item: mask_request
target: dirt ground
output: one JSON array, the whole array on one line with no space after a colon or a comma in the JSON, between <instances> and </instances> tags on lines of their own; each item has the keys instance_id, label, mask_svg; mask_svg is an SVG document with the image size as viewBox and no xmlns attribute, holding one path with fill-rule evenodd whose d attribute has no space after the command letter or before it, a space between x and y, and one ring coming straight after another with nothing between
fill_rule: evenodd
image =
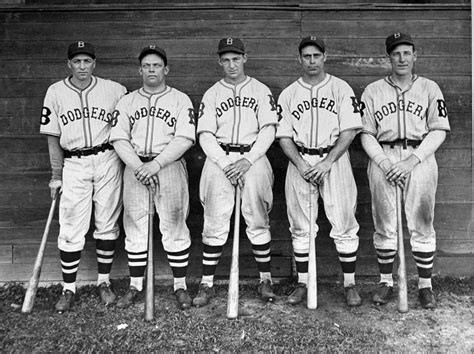
<instances>
[{"instance_id":1,"label":"dirt ground","mask_svg":"<svg viewBox=\"0 0 474 354\"><path fill-rule=\"evenodd\" d=\"M397 310L396 297L386 306L375 306L370 300L376 285L371 281L359 281L358 288L364 303L359 308L348 308L345 304L341 285L330 279L318 282L318 310L307 310L304 304L295 306L286 304L286 296L291 290L293 283L282 281L275 285L275 291L279 296L275 303L264 304L257 298L254 283L246 280L240 287L239 319L231 320L226 319L227 284L216 285L217 294L209 306L182 311L177 309L171 286L156 285L156 304L155 318L151 323L143 320L143 300L125 310L99 304L96 288L92 286L81 287L76 295L74 310L65 314L56 314L52 309L61 288L57 285L39 289L34 311L27 315L20 312L24 289L19 284L7 284L0 288L0 348L1 352L87 351L206 351L210 352L231 351L270 351L274 352L327 351L373 352L384 351L411 352L450 352L465 353L474 352L474 320L473 301L474 279L434 278L434 284L438 305L436 310L424 310L419 306L415 279L409 281L409 312L401 315ZM126 291L127 280L113 281L117 294L121 295ZM197 292L197 282L189 285L192 296Z\"/></svg>"}]
</instances>

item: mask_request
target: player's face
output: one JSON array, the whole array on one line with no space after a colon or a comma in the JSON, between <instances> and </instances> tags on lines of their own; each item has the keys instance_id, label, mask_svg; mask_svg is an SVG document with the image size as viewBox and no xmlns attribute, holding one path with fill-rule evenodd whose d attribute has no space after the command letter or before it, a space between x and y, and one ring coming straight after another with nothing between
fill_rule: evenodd
<instances>
[{"instance_id":1,"label":"player's face","mask_svg":"<svg viewBox=\"0 0 474 354\"><path fill-rule=\"evenodd\" d=\"M139 69L139 72L143 79L144 86L149 87L157 87L165 83L165 78L169 70L168 66L165 66L163 59L159 55L153 54L149 54L142 58L141 65Z\"/></svg>"},{"instance_id":2,"label":"player's face","mask_svg":"<svg viewBox=\"0 0 474 354\"><path fill-rule=\"evenodd\" d=\"M299 55L298 60L302 67L304 74L310 77L316 77L324 73L324 64L326 60L326 54L322 52L319 48L313 45L308 45L310 46L303 47Z\"/></svg>"},{"instance_id":3,"label":"player's face","mask_svg":"<svg viewBox=\"0 0 474 354\"><path fill-rule=\"evenodd\" d=\"M244 65L247 60L247 55L238 53L228 52L229 53L224 53L220 55L219 59L219 63L223 68L225 76L229 81L237 83L245 79Z\"/></svg>"},{"instance_id":4,"label":"player's face","mask_svg":"<svg viewBox=\"0 0 474 354\"><path fill-rule=\"evenodd\" d=\"M417 58L416 52L413 50L413 46L406 44L402 44L395 47L392 51L389 56L392 68L392 73L398 76L402 76L411 75L413 70L414 64Z\"/></svg>"},{"instance_id":5,"label":"player's face","mask_svg":"<svg viewBox=\"0 0 474 354\"><path fill-rule=\"evenodd\" d=\"M89 81L95 68L96 62L93 58L88 55L84 54L78 54L68 61L68 66L71 71L73 78L81 82L85 82Z\"/></svg>"}]
</instances>

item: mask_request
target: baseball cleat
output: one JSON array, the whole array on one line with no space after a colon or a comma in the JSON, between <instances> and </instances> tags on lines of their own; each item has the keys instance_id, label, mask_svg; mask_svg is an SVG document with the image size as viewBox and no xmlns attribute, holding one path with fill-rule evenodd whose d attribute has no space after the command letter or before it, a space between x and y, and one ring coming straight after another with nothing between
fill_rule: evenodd
<instances>
[{"instance_id":1,"label":"baseball cleat","mask_svg":"<svg viewBox=\"0 0 474 354\"><path fill-rule=\"evenodd\" d=\"M295 305L301 303L307 296L307 288L306 284L302 283L298 283L292 293L289 295L287 300L289 304Z\"/></svg>"},{"instance_id":2,"label":"baseball cleat","mask_svg":"<svg viewBox=\"0 0 474 354\"><path fill-rule=\"evenodd\" d=\"M175 296L179 307L181 309L185 309L190 308L192 304L192 300L190 296L189 295L187 290L180 288L182 289L177 289L174 293Z\"/></svg>"},{"instance_id":3,"label":"baseball cleat","mask_svg":"<svg viewBox=\"0 0 474 354\"><path fill-rule=\"evenodd\" d=\"M352 284L347 287L343 288L345 289L346 301L347 305L350 307L360 306L362 302L361 298L360 297L354 284Z\"/></svg>"},{"instance_id":4,"label":"baseball cleat","mask_svg":"<svg viewBox=\"0 0 474 354\"><path fill-rule=\"evenodd\" d=\"M376 292L373 297L373 302L378 305L382 305L388 303L393 294L393 287L388 285L387 283L380 283Z\"/></svg>"},{"instance_id":5,"label":"baseball cleat","mask_svg":"<svg viewBox=\"0 0 474 354\"><path fill-rule=\"evenodd\" d=\"M106 282L102 282L98 287L99 294L102 301L105 305L109 305L115 302L116 298L116 296L112 290L110 282L108 285Z\"/></svg>"},{"instance_id":6,"label":"baseball cleat","mask_svg":"<svg viewBox=\"0 0 474 354\"><path fill-rule=\"evenodd\" d=\"M69 290L65 290L67 291L63 291L58 302L56 303L55 308L58 313L62 313L66 311L69 311L72 307L74 302L74 298L75 294L71 291Z\"/></svg>"},{"instance_id":7,"label":"baseball cleat","mask_svg":"<svg viewBox=\"0 0 474 354\"><path fill-rule=\"evenodd\" d=\"M258 294L262 296L261 297L264 301L268 302L272 302L275 300L276 296L273 292L272 285L271 281L267 279L262 281L261 281L257 289Z\"/></svg>"},{"instance_id":8,"label":"baseball cleat","mask_svg":"<svg viewBox=\"0 0 474 354\"><path fill-rule=\"evenodd\" d=\"M196 297L192 301L194 306L199 307L204 306L208 304L210 299L211 298L215 296L215 291L214 287L210 287L206 284L200 284L198 293Z\"/></svg>"},{"instance_id":9,"label":"baseball cleat","mask_svg":"<svg viewBox=\"0 0 474 354\"><path fill-rule=\"evenodd\" d=\"M436 301L434 295L434 294L431 288L421 288L423 289L419 289L419 298L421 306L426 309L434 309L436 306Z\"/></svg>"},{"instance_id":10,"label":"baseball cleat","mask_svg":"<svg viewBox=\"0 0 474 354\"><path fill-rule=\"evenodd\" d=\"M131 286L127 293L121 298L117 301L117 305L116 306L120 308L127 308L131 306L136 300L140 292L139 290L132 286Z\"/></svg>"}]
</instances>

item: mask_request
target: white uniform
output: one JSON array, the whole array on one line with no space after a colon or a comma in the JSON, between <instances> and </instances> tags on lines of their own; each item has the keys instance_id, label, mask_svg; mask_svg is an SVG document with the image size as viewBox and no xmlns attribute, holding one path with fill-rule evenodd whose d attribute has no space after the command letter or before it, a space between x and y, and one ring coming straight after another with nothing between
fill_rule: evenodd
<instances>
[{"instance_id":1,"label":"white uniform","mask_svg":"<svg viewBox=\"0 0 474 354\"><path fill-rule=\"evenodd\" d=\"M183 137L195 141L194 111L191 101L187 95L174 88L167 86L164 92L157 94L149 94L141 88L123 97L116 106L117 116L117 123L112 129L110 141L126 140L131 143L138 156L145 157L153 157L159 155L166 147L174 137ZM167 165L158 172L159 183L156 190L155 202L156 210L159 216L163 247L168 252L182 251L191 245L190 234L186 222L189 209L189 197L187 172L184 159L180 159ZM124 175L124 227L126 234L125 248L129 252L138 253L147 251L147 233L148 191L146 187L135 178L134 171L126 165Z\"/></svg>"},{"instance_id":2,"label":"white uniform","mask_svg":"<svg viewBox=\"0 0 474 354\"><path fill-rule=\"evenodd\" d=\"M324 158L330 148L335 145L340 133L345 130L359 129L362 127L358 101L349 85L344 81L327 73L325 79L318 84L313 86L304 82L302 77L283 90L279 97L278 103L281 108L281 121L276 133L276 138L291 138L297 146L303 159L313 166ZM295 254L307 254L309 246L309 236L310 223L316 223L318 211L318 205L317 201L320 194L324 202L326 214L332 226L330 236L334 239L337 251L344 254L348 254L357 251L359 226L355 218L357 191L347 151L335 162L314 195L313 205L315 209L315 220L309 220L309 183L303 178L294 165L290 161L287 172L285 190L289 220ZM315 233L319 230L316 224Z\"/></svg>"},{"instance_id":3,"label":"white uniform","mask_svg":"<svg viewBox=\"0 0 474 354\"><path fill-rule=\"evenodd\" d=\"M421 162L414 168L406 182L403 194L407 224L411 237L412 250L416 252L434 252L436 247L435 234L433 226L435 199L438 175L437 165L434 154L429 156L423 156L416 150L424 138L431 130L450 130L446 106L442 93L437 84L431 80L414 75L411 84L406 90L402 90L393 83L389 77L377 81L368 85L362 96L363 109L363 132L373 135L382 146L383 153L369 161L368 170L369 182L372 195L372 209L375 227L374 244L376 249L397 250L397 225L395 188L389 184L383 172L377 164L387 157L394 163L406 158L412 154L418 157ZM407 139L406 147L401 139ZM397 142L391 145L383 142Z\"/></svg>"},{"instance_id":4,"label":"white uniform","mask_svg":"<svg viewBox=\"0 0 474 354\"><path fill-rule=\"evenodd\" d=\"M203 243L212 246L223 246L227 239L230 226L229 222L234 208L234 195L235 189L223 172L224 167L245 157L253 164L244 176L245 185L242 191L242 214L247 224L247 235L252 244L260 245L269 243L271 239L270 233L269 216L273 201L272 187L273 183L273 172L264 151L259 152L252 147L260 130L269 125L277 125L277 113L275 100L267 86L255 79L247 76L245 80L237 85L229 84L222 79L207 90L203 97L199 112L197 135L207 132L212 134L223 148L212 152L214 156L207 156L203 169L200 184L200 196L204 211Z\"/></svg>"},{"instance_id":5,"label":"white uniform","mask_svg":"<svg viewBox=\"0 0 474 354\"><path fill-rule=\"evenodd\" d=\"M95 223L94 239L113 240L118 239L119 229L117 222L122 206L122 174L123 166L118 156L108 143L111 126L114 119L113 114L116 103L127 91L125 87L115 82L93 76L89 87L81 90L72 85L69 77L50 86L46 94L42 111L40 133L60 137L60 145L65 151L62 191L59 216L60 230L58 245L61 250L69 252L79 251L83 249L85 241L84 237L89 228L92 205L94 201ZM68 157L69 152L76 153L81 150L88 153L92 147L97 149L96 153L80 157L76 156Z\"/></svg>"}]
</instances>

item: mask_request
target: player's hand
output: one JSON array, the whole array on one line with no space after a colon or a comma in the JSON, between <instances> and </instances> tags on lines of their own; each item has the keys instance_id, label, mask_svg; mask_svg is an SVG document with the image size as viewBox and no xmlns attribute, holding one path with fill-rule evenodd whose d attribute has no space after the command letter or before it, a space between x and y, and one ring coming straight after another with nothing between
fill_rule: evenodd
<instances>
[{"instance_id":1,"label":"player's hand","mask_svg":"<svg viewBox=\"0 0 474 354\"><path fill-rule=\"evenodd\" d=\"M242 178L243 176L250 168L252 166L249 160L243 158L233 163L232 163L226 166L223 170L226 176L231 182L232 184L232 180L236 181Z\"/></svg>"},{"instance_id":2,"label":"player's hand","mask_svg":"<svg viewBox=\"0 0 474 354\"><path fill-rule=\"evenodd\" d=\"M386 177L388 181L396 184L402 187L405 185L405 182L414 168L419 162L418 158L412 155L407 158L398 162L393 164L390 169L386 173Z\"/></svg>"},{"instance_id":3,"label":"player's hand","mask_svg":"<svg viewBox=\"0 0 474 354\"><path fill-rule=\"evenodd\" d=\"M303 178L306 178L305 179L313 184L318 184L318 185L322 184L325 177L329 172L331 169L332 165L333 164L325 159L323 159L308 170L304 173Z\"/></svg>"},{"instance_id":4,"label":"player's hand","mask_svg":"<svg viewBox=\"0 0 474 354\"><path fill-rule=\"evenodd\" d=\"M143 164L134 171L135 177L142 183L146 185L148 180L154 176L156 176L160 170L160 165L154 161L150 161ZM157 182L157 177L156 180Z\"/></svg>"},{"instance_id":5,"label":"player's hand","mask_svg":"<svg viewBox=\"0 0 474 354\"><path fill-rule=\"evenodd\" d=\"M62 191L62 181L60 180L51 180L49 184L51 199L54 200Z\"/></svg>"},{"instance_id":6,"label":"player's hand","mask_svg":"<svg viewBox=\"0 0 474 354\"><path fill-rule=\"evenodd\" d=\"M300 162L296 167L301 176L306 180L308 179L305 177L306 172L310 170L311 169L311 165L304 160L302 158Z\"/></svg>"},{"instance_id":7,"label":"player's hand","mask_svg":"<svg viewBox=\"0 0 474 354\"><path fill-rule=\"evenodd\" d=\"M245 183L245 176L242 176L242 177L235 179L230 179L231 184L235 187L238 186L242 189L244 187Z\"/></svg>"},{"instance_id":8,"label":"player's hand","mask_svg":"<svg viewBox=\"0 0 474 354\"><path fill-rule=\"evenodd\" d=\"M404 188L405 183L405 179L400 179L396 181L388 179L387 174L390 172L394 165L387 157L386 159L382 161L379 165L379 166L382 170L382 171L386 176L386 178L390 185L394 187L397 185L402 188Z\"/></svg>"}]
</instances>

